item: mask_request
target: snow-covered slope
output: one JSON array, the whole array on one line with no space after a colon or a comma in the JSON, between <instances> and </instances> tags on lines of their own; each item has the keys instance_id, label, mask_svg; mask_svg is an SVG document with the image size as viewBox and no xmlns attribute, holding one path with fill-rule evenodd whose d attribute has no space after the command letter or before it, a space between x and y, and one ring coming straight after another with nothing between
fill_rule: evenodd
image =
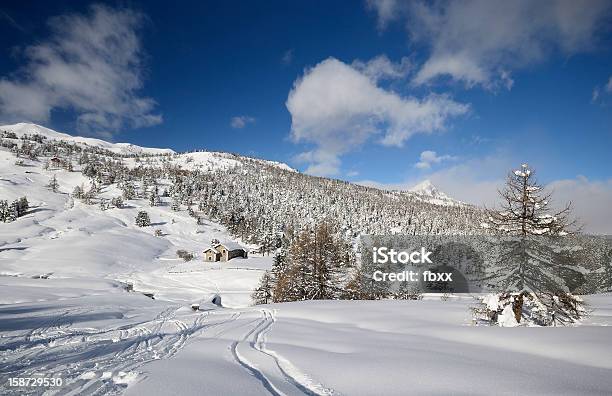
<instances>
[{"instance_id":1,"label":"snow-covered slope","mask_svg":"<svg viewBox=\"0 0 612 396\"><path fill-rule=\"evenodd\" d=\"M239 161L234 158L249 158L221 152L200 151L188 153L177 154L172 149L152 148L143 147L127 143L113 143L94 138L75 136L55 131L40 125L29 123L19 123L12 125L6 125L0 126L0 133L4 131L15 133L18 137L37 134L53 140L59 140L97 147L122 155L138 154L150 154L154 155L165 154L173 154L172 161L177 164L181 165L186 169L198 169L206 171L215 170L220 170L239 165ZM288 165L280 162L258 159L251 159L263 164L274 166L287 171L298 172Z\"/></svg>"},{"instance_id":2,"label":"snow-covered slope","mask_svg":"<svg viewBox=\"0 0 612 396\"><path fill-rule=\"evenodd\" d=\"M174 154L173 150L169 149L147 148L134 145L127 143L110 143L99 139L76 136L72 136L64 133L57 132L48 128L39 125L28 123L20 123L12 125L6 125L0 126L0 132L6 131L15 133L19 138L25 134L29 135L38 134L46 137L50 139L67 141L102 148L120 154Z\"/></svg>"}]
</instances>

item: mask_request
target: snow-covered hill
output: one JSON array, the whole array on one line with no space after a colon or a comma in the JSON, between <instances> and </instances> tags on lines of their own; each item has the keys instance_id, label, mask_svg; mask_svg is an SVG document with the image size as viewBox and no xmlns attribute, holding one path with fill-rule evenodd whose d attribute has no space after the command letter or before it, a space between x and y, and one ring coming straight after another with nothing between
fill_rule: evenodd
<instances>
[{"instance_id":1,"label":"snow-covered hill","mask_svg":"<svg viewBox=\"0 0 612 396\"><path fill-rule=\"evenodd\" d=\"M125 143L111 143L98 139L75 136L55 131L39 125L28 123L20 123L12 125L6 125L0 126L0 131L13 132L18 136L38 134L49 139L60 140L102 148L120 154L173 154L174 150L168 149L147 148Z\"/></svg>"},{"instance_id":2,"label":"snow-covered hill","mask_svg":"<svg viewBox=\"0 0 612 396\"><path fill-rule=\"evenodd\" d=\"M20 138L25 135L32 135L37 134L52 140L65 141L104 149L122 155L147 155L178 154L173 156L174 162L184 165L186 169L201 169L206 170L225 169L237 165L238 161L231 159L237 156L226 153L203 151L179 154L170 149L142 147L128 143L113 143L98 139L77 136L73 136L68 134L55 131L40 125L29 123L20 123L12 125L6 125L0 126L0 132L11 132ZM256 159L252 159L263 164L275 166L281 169L292 171L296 171L286 164L275 161L271 161Z\"/></svg>"}]
</instances>

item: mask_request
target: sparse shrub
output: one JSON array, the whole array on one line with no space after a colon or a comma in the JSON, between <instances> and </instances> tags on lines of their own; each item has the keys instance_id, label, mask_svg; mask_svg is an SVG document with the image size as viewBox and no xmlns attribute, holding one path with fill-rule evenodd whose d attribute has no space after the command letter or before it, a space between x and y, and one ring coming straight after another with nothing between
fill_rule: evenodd
<instances>
[{"instance_id":1,"label":"sparse shrub","mask_svg":"<svg viewBox=\"0 0 612 396\"><path fill-rule=\"evenodd\" d=\"M117 196L111 199L111 205L117 208L122 208L123 206L123 200L121 196Z\"/></svg>"},{"instance_id":2,"label":"sparse shrub","mask_svg":"<svg viewBox=\"0 0 612 396\"><path fill-rule=\"evenodd\" d=\"M184 250L181 249L176 251L177 257L181 258L186 262L193 260L195 257L193 254L185 250Z\"/></svg>"},{"instance_id":3,"label":"sparse shrub","mask_svg":"<svg viewBox=\"0 0 612 396\"><path fill-rule=\"evenodd\" d=\"M161 229L156 229L155 232L155 236L162 237L163 235L163 233Z\"/></svg>"}]
</instances>

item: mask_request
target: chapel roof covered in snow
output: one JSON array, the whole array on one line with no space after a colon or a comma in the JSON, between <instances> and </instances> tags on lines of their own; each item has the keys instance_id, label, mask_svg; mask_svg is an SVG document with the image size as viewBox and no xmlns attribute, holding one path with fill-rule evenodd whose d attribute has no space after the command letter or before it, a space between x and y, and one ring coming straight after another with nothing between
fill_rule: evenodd
<instances>
[{"instance_id":1,"label":"chapel roof covered in snow","mask_svg":"<svg viewBox=\"0 0 612 396\"><path fill-rule=\"evenodd\" d=\"M229 241L225 242L221 242L215 245L214 247L216 248L219 246L223 246L227 249L231 251L234 250L246 250L244 247L239 244L235 242Z\"/></svg>"}]
</instances>

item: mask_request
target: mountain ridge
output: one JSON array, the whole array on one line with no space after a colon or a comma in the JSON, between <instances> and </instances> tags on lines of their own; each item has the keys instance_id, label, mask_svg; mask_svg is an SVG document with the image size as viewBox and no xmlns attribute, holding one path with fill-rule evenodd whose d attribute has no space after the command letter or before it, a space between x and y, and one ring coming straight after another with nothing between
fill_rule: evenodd
<instances>
[{"instance_id":1,"label":"mountain ridge","mask_svg":"<svg viewBox=\"0 0 612 396\"><path fill-rule=\"evenodd\" d=\"M284 162L252 157L221 151L198 150L178 152L168 148L155 148L140 146L129 143L111 142L98 138L75 136L33 123L22 122L14 124L0 125L0 131L13 132L19 137L25 135L38 134L51 139L67 141L102 148L121 155L176 155L182 157L178 162L186 169L226 169L230 166L234 166L238 163L231 158L235 156L261 162L263 164L272 165L284 170L295 172L300 172ZM418 199L441 205L466 205L465 203L454 199L438 189L430 180L427 179L406 190L398 192L413 195Z\"/></svg>"}]
</instances>

